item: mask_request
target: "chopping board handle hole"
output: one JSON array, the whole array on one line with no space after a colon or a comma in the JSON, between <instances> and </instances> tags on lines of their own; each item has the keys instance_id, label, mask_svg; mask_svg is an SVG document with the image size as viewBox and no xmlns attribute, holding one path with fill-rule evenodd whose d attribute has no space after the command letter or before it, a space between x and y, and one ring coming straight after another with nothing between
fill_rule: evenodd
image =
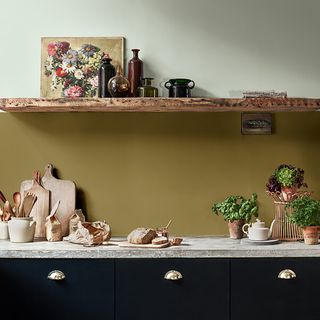
<instances>
[{"instance_id":1,"label":"chopping board handle hole","mask_svg":"<svg viewBox=\"0 0 320 320\"><path fill-rule=\"evenodd\" d=\"M45 168L45 173L44 175L45 179L52 178L52 177L60 179L59 178L58 170L51 164L47 164Z\"/></svg>"}]
</instances>

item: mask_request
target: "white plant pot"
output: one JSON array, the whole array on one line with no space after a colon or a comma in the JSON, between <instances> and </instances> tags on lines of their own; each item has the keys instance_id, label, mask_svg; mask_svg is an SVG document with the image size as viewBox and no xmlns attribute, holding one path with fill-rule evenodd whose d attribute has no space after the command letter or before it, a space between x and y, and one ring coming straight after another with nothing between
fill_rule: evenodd
<instances>
[{"instance_id":1,"label":"white plant pot","mask_svg":"<svg viewBox=\"0 0 320 320\"><path fill-rule=\"evenodd\" d=\"M35 220L34 222L32 217L12 217L8 222L8 228L10 240L12 242L31 242L35 239L34 238L36 222Z\"/></svg>"}]
</instances>

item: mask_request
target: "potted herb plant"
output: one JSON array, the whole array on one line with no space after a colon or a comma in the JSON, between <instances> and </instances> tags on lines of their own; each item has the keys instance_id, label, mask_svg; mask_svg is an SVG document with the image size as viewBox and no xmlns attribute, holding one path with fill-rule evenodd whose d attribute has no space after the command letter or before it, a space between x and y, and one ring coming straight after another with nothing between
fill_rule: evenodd
<instances>
[{"instance_id":1,"label":"potted herb plant","mask_svg":"<svg viewBox=\"0 0 320 320\"><path fill-rule=\"evenodd\" d=\"M253 216L258 217L257 193L253 193L250 199L246 199L245 197L238 195L232 195L228 197L223 201L219 203L214 203L212 207L212 213L217 214L222 214L225 221L228 221L228 223L230 238L237 239L241 239L243 236L242 226L250 221Z\"/></svg>"},{"instance_id":2,"label":"potted herb plant","mask_svg":"<svg viewBox=\"0 0 320 320\"><path fill-rule=\"evenodd\" d=\"M290 212L287 211L288 218L290 222L295 224L302 228L303 232L304 240L305 244L318 244L319 235L319 231L318 226L320 226L320 201L313 199L309 196L305 195L297 198L286 204L286 209L290 209Z\"/></svg>"},{"instance_id":3,"label":"potted herb plant","mask_svg":"<svg viewBox=\"0 0 320 320\"><path fill-rule=\"evenodd\" d=\"M282 164L277 167L269 178L266 186L269 192L277 193L281 193L284 201L288 201L292 200L298 189L302 187L302 186L307 187L307 185L304 181L304 170L295 166L286 164Z\"/></svg>"}]
</instances>

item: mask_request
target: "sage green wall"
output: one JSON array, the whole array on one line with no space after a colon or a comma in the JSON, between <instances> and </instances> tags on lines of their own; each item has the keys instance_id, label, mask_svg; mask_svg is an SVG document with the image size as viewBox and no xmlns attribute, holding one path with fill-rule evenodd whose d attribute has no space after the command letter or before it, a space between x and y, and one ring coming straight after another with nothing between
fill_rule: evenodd
<instances>
[{"instance_id":1,"label":"sage green wall","mask_svg":"<svg viewBox=\"0 0 320 320\"><path fill-rule=\"evenodd\" d=\"M190 114L10 114L0 113L1 150L1 190L8 196L18 189L21 181L31 177L34 168L42 169L49 161L57 167L60 178L74 180L79 188L79 204L88 215L89 220L104 219L110 223L115 234L125 234L137 226L156 226L165 224L173 216L172 232L176 234L224 234L227 230L223 219L210 214L211 203L232 194L242 194L248 197L253 191L258 193L261 217L270 222L273 215L272 201L265 195L265 183L271 172L281 162L291 163L305 169L307 181L316 198L320 196L319 180L320 176L319 161L320 113L281 113L274 116L275 130L272 136L245 136L240 134L240 113ZM238 96L243 89L270 90L287 90L290 96L318 97L320 85L319 43L317 34L320 22L316 15L320 8L319 1L277 0L240 0L160 1L148 0L115 2L106 0L79 1L71 0L39 1L10 0L1 2L0 34L1 38L0 63L0 97L39 97L40 49L40 36L124 36L126 40L126 62L130 55L130 48L139 47L147 75L154 75L158 84L171 77L191 77L198 86L193 95L227 97Z\"/></svg>"}]
</instances>

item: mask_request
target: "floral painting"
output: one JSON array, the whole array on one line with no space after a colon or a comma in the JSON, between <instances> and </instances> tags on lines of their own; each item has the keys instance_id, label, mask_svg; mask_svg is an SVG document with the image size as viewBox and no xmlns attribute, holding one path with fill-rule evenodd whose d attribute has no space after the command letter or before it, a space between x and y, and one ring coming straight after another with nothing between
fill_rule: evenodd
<instances>
[{"instance_id":1,"label":"floral painting","mask_svg":"<svg viewBox=\"0 0 320 320\"><path fill-rule=\"evenodd\" d=\"M101 64L102 59L106 54L112 59L112 63L117 69L118 65L123 70L123 45L124 39L120 37L106 38L99 37L81 38L42 38L41 67L41 97L51 98L70 97L93 97L97 96L98 79L98 70Z\"/></svg>"}]
</instances>

